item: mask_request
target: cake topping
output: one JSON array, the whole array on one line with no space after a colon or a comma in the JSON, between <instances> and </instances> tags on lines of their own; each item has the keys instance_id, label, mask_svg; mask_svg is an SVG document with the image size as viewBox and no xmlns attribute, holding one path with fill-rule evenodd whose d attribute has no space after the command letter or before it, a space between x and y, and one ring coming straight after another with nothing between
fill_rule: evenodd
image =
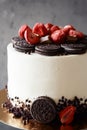
<instances>
[{"instance_id":1,"label":"cake topping","mask_svg":"<svg viewBox=\"0 0 87 130\"><path fill-rule=\"evenodd\" d=\"M77 42L78 38L76 37L71 36L67 36L66 41L68 43L73 43Z\"/></svg>"},{"instance_id":2,"label":"cake topping","mask_svg":"<svg viewBox=\"0 0 87 130\"><path fill-rule=\"evenodd\" d=\"M53 25L50 29L50 31L51 35L54 31L59 30L61 29L57 26L55 25Z\"/></svg>"},{"instance_id":3,"label":"cake topping","mask_svg":"<svg viewBox=\"0 0 87 130\"><path fill-rule=\"evenodd\" d=\"M87 44L77 43L73 43L75 44L71 43L69 44L61 44L61 47L64 48L65 51L69 54L80 54L85 53L87 48Z\"/></svg>"},{"instance_id":4,"label":"cake topping","mask_svg":"<svg viewBox=\"0 0 87 130\"><path fill-rule=\"evenodd\" d=\"M26 44L33 45L35 45L36 50L34 51L37 53L44 55L50 55L51 56L59 54L59 52L60 52L60 55L69 54L78 54L85 53L87 48L83 49L83 46L85 45L80 45L80 48L78 44L81 43L81 44L86 43L87 43L87 38L85 38L85 35L81 32L77 30L71 25L67 25L63 27L62 27L49 23L43 24L45 23L36 23L32 28L32 29L26 24L23 25L19 28L18 33L19 36L22 40L23 38L26 42ZM54 46L57 46L58 43L65 51L65 53L61 53L61 51L59 51L59 49L58 48L58 52L53 53L54 52L54 48L53 45L51 44L54 44ZM48 41L48 40L52 42L53 43L48 45L47 46L46 48L46 44L42 44L47 41ZM49 51L51 47L51 53L49 54ZM72 44L76 44L77 45L72 45ZM11 41L13 42L16 40ZM19 40L20 43L20 38ZM22 51L25 52L27 51ZM59 46L57 47L59 48ZM49 49L47 49L48 47ZM22 47L22 44L21 45ZM16 48L17 50L17 47ZM53 47L53 50L52 48ZM45 49L42 49L43 48Z\"/></svg>"},{"instance_id":5,"label":"cake topping","mask_svg":"<svg viewBox=\"0 0 87 130\"><path fill-rule=\"evenodd\" d=\"M67 34L68 34L70 30L75 30L75 28L71 25L65 25L64 28L61 29Z\"/></svg>"},{"instance_id":6,"label":"cake topping","mask_svg":"<svg viewBox=\"0 0 87 130\"><path fill-rule=\"evenodd\" d=\"M79 42L79 43L86 44L87 44L87 35L85 35L84 38L80 39Z\"/></svg>"},{"instance_id":7,"label":"cake topping","mask_svg":"<svg viewBox=\"0 0 87 130\"><path fill-rule=\"evenodd\" d=\"M51 35L51 39L53 40L53 42L58 44L63 43L66 35L65 34L62 30L58 30L54 31Z\"/></svg>"},{"instance_id":8,"label":"cake topping","mask_svg":"<svg viewBox=\"0 0 87 130\"><path fill-rule=\"evenodd\" d=\"M70 30L69 32L69 36L80 38L83 38L84 36L82 32L74 30Z\"/></svg>"},{"instance_id":9,"label":"cake topping","mask_svg":"<svg viewBox=\"0 0 87 130\"><path fill-rule=\"evenodd\" d=\"M46 41L44 42L43 43L38 45L35 47L35 51L36 53L46 55L51 56L58 55L56 54L60 53L61 49L60 45L55 44L51 43L49 42L51 41ZM46 43L48 42L48 44Z\"/></svg>"},{"instance_id":10,"label":"cake topping","mask_svg":"<svg viewBox=\"0 0 87 130\"><path fill-rule=\"evenodd\" d=\"M60 130L74 130L72 126L73 125L61 125L60 128ZM77 127L76 130L78 129Z\"/></svg>"},{"instance_id":11,"label":"cake topping","mask_svg":"<svg viewBox=\"0 0 87 130\"><path fill-rule=\"evenodd\" d=\"M27 53L28 52L29 53L34 51L35 47L34 45L28 44L27 43L25 40L18 37L13 37L12 39L13 47L18 51Z\"/></svg>"},{"instance_id":12,"label":"cake topping","mask_svg":"<svg viewBox=\"0 0 87 130\"><path fill-rule=\"evenodd\" d=\"M44 24L42 23L36 23L33 28L32 31L34 33L38 34L40 37L45 36L49 33L48 32Z\"/></svg>"},{"instance_id":13,"label":"cake topping","mask_svg":"<svg viewBox=\"0 0 87 130\"><path fill-rule=\"evenodd\" d=\"M18 31L18 34L20 38L24 38L24 33L26 29L30 29L31 30L28 26L28 25L25 24L21 26Z\"/></svg>"},{"instance_id":14,"label":"cake topping","mask_svg":"<svg viewBox=\"0 0 87 130\"><path fill-rule=\"evenodd\" d=\"M11 40L13 44L17 43L23 40L25 41L25 40L17 36L14 37L13 36Z\"/></svg>"},{"instance_id":15,"label":"cake topping","mask_svg":"<svg viewBox=\"0 0 87 130\"><path fill-rule=\"evenodd\" d=\"M50 23L46 23L45 26L48 32L49 35L50 33L51 27L54 25Z\"/></svg>"},{"instance_id":16,"label":"cake topping","mask_svg":"<svg viewBox=\"0 0 87 130\"><path fill-rule=\"evenodd\" d=\"M60 120L62 124L69 124L73 121L75 112L76 111L76 107L72 106L67 106L66 108L62 110L59 114Z\"/></svg>"},{"instance_id":17,"label":"cake topping","mask_svg":"<svg viewBox=\"0 0 87 130\"><path fill-rule=\"evenodd\" d=\"M30 29L26 29L24 33L25 41L26 39L27 43L32 44L36 44L40 42L40 38L39 35L38 35L34 33L32 33Z\"/></svg>"},{"instance_id":18,"label":"cake topping","mask_svg":"<svg viewBox=\"0 0 87 130\"><path fill-rule=\"evenodd\" d=\"M45 96L42 96L38 98L32 103L30 110L31 112L31 114L33 118L34 119L39 122L44 123L49 123L54 120L57 114L56 107L56 105L54 101L50 98Z\"/></svg>"}]
</instances>

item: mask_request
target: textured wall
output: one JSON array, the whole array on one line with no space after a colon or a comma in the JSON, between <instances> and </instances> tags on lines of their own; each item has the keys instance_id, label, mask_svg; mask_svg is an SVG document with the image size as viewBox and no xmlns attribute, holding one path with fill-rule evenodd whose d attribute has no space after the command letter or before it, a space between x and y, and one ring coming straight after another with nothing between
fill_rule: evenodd
<instances>
[{"instance_id":1,"label":"textured wall","mask_svg":"<svg viewBox=\"0 0 87 130\"><path fill-rule=\"evenodd\" d=\"M10 41L11 37L17 35L18 28L23 24L26 23L32 27L36 22L42 22L46 23L47 22L51 22L58 25L62 25L70 24L74 25L77 29L84 32L85 33L87 33L87 0L0 0L0 87L4 87L4 86L7 82L7 71L6 66L7 62L6 47L7 45Z\"/></svg>"}]
</instances>

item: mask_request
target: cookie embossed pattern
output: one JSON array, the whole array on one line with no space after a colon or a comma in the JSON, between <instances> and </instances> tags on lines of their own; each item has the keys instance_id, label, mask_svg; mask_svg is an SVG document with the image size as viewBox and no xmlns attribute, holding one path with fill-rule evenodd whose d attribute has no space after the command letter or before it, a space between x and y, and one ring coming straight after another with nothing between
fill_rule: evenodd
<instances>
[{"instance_id":1,"label":"cookie embossed pattern","mask_svg":"<svg viewBox=\"0 0 87 130\"><path fill-rule=\"evenodd\" d=\"M71 25L67 25L63 27L58 26L50 23L42 24L44 23L37 23L31 28L26 24L21 26L18 31L18 36L13 37L11 43L7 47L8 65L8 82L7 86L8 92L8 101L3 104L3 107L8 109L9 112L12 113L14 118L21 118L25 126L29 121L33 119L38 122L45 124L47 124L57 120L58 124L62 124L66 125L81 121L87 116L87 99L85 88L86 90L87 81L86 79L87 75L87 71L82 68L86 68L87 64L86 59L87 55L86 50L87 52L87 36L81 32L77 30Z\"/></svg>"}]
</instances>

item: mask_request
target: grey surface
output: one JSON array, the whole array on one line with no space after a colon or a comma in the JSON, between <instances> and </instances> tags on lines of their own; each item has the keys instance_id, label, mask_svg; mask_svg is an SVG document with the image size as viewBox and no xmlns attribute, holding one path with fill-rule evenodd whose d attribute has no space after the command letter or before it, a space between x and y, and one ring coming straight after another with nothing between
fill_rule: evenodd
<instances>
[{"instance_id":1,"label":"grey surface","mask_svg":"<svg viewBox=\"0 0 87 130\"><path fill-rule=\"evenodd\" d=\"M26 23L32 27L36 22L44 22L42 23L50 22L58 25L62 25L63 26L67 24L71 24L75 26L78 30L82 31L85 33L87 33L87 0L0 0L0 88L4 87L7 82L7 70L6 65L7 67L7 61L6 48L8 44L10 41L11 37L17 35L18 28L23 24Z\"/></svg>"},{"instance_id":2,"label":"grey surface","mask_svg":"<svg viewBox=\"0 0 87 130\"><path fill-rule=\"evenodd\" d=\"M19 129L8 125L1 122L0 123L0 130L22 130L24 129Z\"/></svg>"}]
</instances>

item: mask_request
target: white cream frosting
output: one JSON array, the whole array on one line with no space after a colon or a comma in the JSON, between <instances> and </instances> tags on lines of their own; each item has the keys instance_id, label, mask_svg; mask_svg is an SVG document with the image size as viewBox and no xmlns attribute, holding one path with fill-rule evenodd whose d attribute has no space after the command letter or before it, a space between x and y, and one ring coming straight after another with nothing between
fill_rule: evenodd
<instances>
[{"instance_id":1,"label":"white cream frosting","mask_svg":"<svg viewBox=\"0 0 87 130\"><path fill-rule=\"evenodd\" d=\"M37 54L27 54L16 51L13 47L11 42L7 48L7 52L8 62L7 66L8 74L8 91L9 97L13 97L17 96L22 100L24 100L28 98L32 100L39 96L48 96L55 100L56 103L60 97L61 99L61 96L64 96L68 98L73 98L74 96L83 97L87 97L87 53L79 55L75 55L53 56L45 56Z\"/></svg>"}]
</instances>

